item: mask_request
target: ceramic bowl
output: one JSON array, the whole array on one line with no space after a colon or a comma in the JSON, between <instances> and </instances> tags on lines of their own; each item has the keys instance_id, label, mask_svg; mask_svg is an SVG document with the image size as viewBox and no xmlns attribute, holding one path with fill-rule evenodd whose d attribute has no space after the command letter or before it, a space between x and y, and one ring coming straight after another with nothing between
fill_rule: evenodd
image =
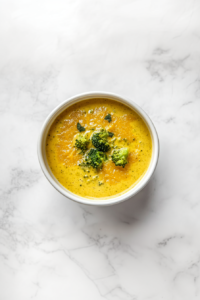
<instances>
[{"instance_id":1,"label":"ceramic bowl","mask_svg":"<svg viewBox=\"0 0 200 300\"><path fill-rule=\"evenodd\" d=\"M48 116L45 121L42 127L38 142L38 158L43 172L46 177L55 189L63 195L68 198L79 203L91 205L104 206L116 204L126 200L135 195L144 188L152 176L156 168L158 162L159 154L159 141L157 133L155 128L151 120L147 114L135 103L131 100L119 95L113 93L103 92L87 92L72 97L66 100L55 108ZM150 132L152 141L152 156L150 164L145 174L142 178L137 184L127 191L122 194L118 195L114 197L102 198L98 198L92 199L79 196L71 192L61 185L55 177L51 171L47 161L45 148L46 144L46 140L48 132L52 124L56 117L62 113L65 109L72 105L81 101L87 100L94 98L107 98L124 104L135 111L142 118L146 124Z\"/></svg>"}]
</instances>

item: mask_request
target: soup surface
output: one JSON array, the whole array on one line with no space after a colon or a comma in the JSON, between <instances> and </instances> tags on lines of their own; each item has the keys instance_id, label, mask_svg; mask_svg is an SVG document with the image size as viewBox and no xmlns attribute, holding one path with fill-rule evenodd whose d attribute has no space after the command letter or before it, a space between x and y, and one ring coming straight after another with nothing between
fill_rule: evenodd
<instances>
[{"instance_id":1,"label":"soup surface","mask_svg":"<svg viewBox=\"0 0 200 300\"><path fill-rule=\"evenodd\" d=\"M62 185L70 191L82 197L95 198L115 196L126 191L135 185L143 176L147 170L151 159L152 151L152 145L150 133L144 122L138 115L138 114L123 104L107 99L90 99L71 106L56 118L49 131L46 143L46 153L48 162L53 174ZM108 141L110 145L110 149L106 152L107 160L104 161L102 169L96 169L90 166L84 165L85 158L92 147L95 148L92 143L91 139L94 134L99 132L102 128L112 133L112 136L108 137ZM124 167L120 166L116 166L112 159L112 155L115 149L128 148L128 162ZM90 140L85 153L81 153L80 149L75 147L76 140L80 135L85 137ZM85 131L80 132L77 128L77 123L84 127ZM111 117L111 120L105 118L109 113Z\"/></svg>"}]
</instances>

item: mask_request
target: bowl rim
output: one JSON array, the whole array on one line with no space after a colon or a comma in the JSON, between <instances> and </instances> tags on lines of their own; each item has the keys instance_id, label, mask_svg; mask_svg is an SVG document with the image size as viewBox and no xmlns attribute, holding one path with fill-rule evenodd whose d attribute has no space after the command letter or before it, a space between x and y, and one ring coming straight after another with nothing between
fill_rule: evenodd
<instances>
[{"instance_id":1,"label":"bowl rim","mask_svg":"<svg viewBox=\"0 0 200 300\"><path fill-rule=\"evenodd\" d=\"M116 204L124 201L134 196L143 189L150 179L155 171L158 161L160 148L158 135L155 127L151 119L141 107L137 104L128 98L115 93L106 92L100 91L92 91L78 94L67 99L54 108L50 113L45 120L43 124L39 135L37 147L38 159L42 170L44 174L47 179L56 190L66 197L76 202L83 204L99 206L106 206ZM93 98L107 98L124 104L138 113L146 124L150 132L153 146L152 152L152 156L150 164L146 172L142 178L138 180L138 183L129 189L125 192L115 197L115 196L104 198L87 198L79 196L73 193L68 190L57 181L50 169L47 161L45 153L46 137L49 129L56 117L60 114L67 108L74 104L86 100Z\"/></svg>"}]
</instances>

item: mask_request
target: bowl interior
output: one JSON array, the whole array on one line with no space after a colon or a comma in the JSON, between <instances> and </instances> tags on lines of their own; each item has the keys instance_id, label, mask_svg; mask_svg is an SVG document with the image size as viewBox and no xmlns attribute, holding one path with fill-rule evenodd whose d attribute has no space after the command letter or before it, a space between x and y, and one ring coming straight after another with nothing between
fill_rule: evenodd
<instances>
[{"instance_id":1,"label":"bowl interior","mask_svg":"<svg viewBox=\"0 0 200 300\"><path fill-rule=\"evenodd\" d=\"M148 116L138 105L131 101L114 94L109 93L97 92L92 92L78 95L69 99L62 103L51 112L45 121L42 128L38 143L38 156L40 164L45 176L49 181L60 193L69 198L80 203L92 205L110 205L121 202L133 196L141 190L147 183L151 177L156 167L158 159L159 153L159 143L157 133L154 126L152 122ZM148 128L151 135L152 143L152 157L148 168L142 179L140 179L136 185L124 192L115 196L103 198L93 198L95 199L81 197L71 192L64 187L59 182L54 176L51 170L47 161L46 152L46 140L48 132L52 124L56 118L58 116L67 108L72 105L81 101L87 100L93 98L104 98L116 101L124 104L135 111L143 120Z\"/></svg>"}]
</instances>

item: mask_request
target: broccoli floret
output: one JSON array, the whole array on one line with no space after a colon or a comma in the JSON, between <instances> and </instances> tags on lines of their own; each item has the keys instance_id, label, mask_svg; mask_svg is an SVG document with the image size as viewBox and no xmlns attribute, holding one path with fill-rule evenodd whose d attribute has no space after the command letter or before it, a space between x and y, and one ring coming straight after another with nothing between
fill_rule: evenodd
<instances>
[{"instance_id":1,"label":"broccoli floret","mask_svg":"<svg viewBox=\"0 0 200 300\"><path fill-rule=\"evenodd\" d=\"M76 148L81 149L81 153L85 153L86 149L87 150L89 142L89 140L85 137L79 134L78 138L76 139L75 146Z\"/></svg>"},{"instance_id":2,"label":"broccoli floret","mask_svg":"<svg viewBox=\"0 0 200 300\"><path fill-rule=\"evenodd\" d=\"M109 135L107 131L103 129L100 129L102 130L98 133L93 134L92 139L92 143L99 151L106 152L110 149L110 146L107 140L107 139Z\"/></svg>"},{"instance_id":3,"label":"broccoli floret","mask_svg":"<svg viewBox=\"0 0 200 300\"><path fill-rule=\"evenodd\" d=\"M106 154L97 150L98 149L91 149L88 154L85 160L87 165L91 165L93 168L98 169L102 169L103 165L103 160L104 162L107 158Z\"/></svg>"},{"instance_id":4,"label":"broccoli floret","mask_svg":"<svg viewBox=\"0 0 200 300\"><path fill-rule=\"evenodd\" d=\"M122 149L114 150L114 151L112 155L112 161L114 162L116 166L122 166L124 168L125 166L128 162L127 157L128 159L128 149L126 148L120 148Z\"/></svg>"}]
</instances>

